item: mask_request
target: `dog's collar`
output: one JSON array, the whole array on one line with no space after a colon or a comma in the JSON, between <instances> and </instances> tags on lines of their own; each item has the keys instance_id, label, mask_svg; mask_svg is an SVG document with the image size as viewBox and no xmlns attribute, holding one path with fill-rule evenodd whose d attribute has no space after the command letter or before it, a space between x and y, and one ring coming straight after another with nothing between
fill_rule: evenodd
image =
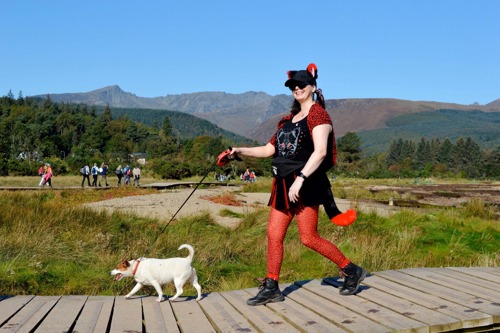
<instances>
[{"instance_id":1,"label":"dog's collar","mask_svg":"<svg viewBox=\"0 0 500 333\"><path fill-rule=\"evenodd\" d=\"M133 276L135 276L141 260L139 259L137 260L136 261L135 267L133 272Z\"/></svg>"}]
</instances>

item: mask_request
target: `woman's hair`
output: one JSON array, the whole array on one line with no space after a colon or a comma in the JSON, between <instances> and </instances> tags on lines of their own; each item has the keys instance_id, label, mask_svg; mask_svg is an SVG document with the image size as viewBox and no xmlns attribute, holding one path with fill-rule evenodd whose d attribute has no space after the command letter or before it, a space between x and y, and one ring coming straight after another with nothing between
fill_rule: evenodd
<instances>
[{"instance_id":1,"label":"woman's hair","mask_svg":"<svg viewBox=\"0 0 500 333\"><path fill-rule=\"evenodd\" d=\"M321 89L316 89L315 94L316 94L316 98L313 97L314 100L321 105L321 107L325 109L326 108L325 103L324 97ZM295 99L294 98L291 110L291 113L294 115L300 112L301 108L300 103Z\"/></svg>"}]
</instances>

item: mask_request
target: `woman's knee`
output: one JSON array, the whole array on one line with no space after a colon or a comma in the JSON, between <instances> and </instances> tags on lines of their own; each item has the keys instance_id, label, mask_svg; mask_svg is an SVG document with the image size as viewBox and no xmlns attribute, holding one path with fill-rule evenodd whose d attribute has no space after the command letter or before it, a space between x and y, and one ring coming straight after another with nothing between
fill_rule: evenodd
<instances>
[{"instance_id":1,"label":"woman's knee","mask_svg":"<svg viewBox=\"0 0 500 333\"><path fill-rule=\"evenodd\" d=\"M309 248L314 250L316 247L318 243L317 240L319 236L315 236L310 234L306 235L301 235L301 241L303 245Z\"/></svg>"}]
</instances>

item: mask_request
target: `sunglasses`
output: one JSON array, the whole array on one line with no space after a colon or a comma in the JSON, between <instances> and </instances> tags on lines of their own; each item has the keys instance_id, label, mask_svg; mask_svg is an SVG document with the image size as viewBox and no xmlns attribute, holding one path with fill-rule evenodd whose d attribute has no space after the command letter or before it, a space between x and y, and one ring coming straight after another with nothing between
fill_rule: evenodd
<instances>
[{"instance_id":1,"label":"sunglasses","mask_svg":"<svg viewBox=\"0 0 500 333\"><path fill-rule=\"evenodd\" d=\"M307 86L312 84L308 82L298 81L297 82L288 87L292 91L296 90L295 89L295 87L298 87L299 89L303 89Z\"/></svg>"}]
</instances>

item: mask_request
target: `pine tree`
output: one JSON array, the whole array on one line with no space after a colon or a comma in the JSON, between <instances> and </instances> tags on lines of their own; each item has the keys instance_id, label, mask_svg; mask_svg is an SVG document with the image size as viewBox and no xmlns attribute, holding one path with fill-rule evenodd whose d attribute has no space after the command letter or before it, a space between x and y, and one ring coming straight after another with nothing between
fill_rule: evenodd
<instances>
[{"instance_id":1,"label":"pine tree","mask_svg":"<svg viewBox=\"0 0 500 333\"><path fill-rule=\"evenodd\" d=\"M390 145L389 150L388 154L387 152L386 162L388 166L400 164L402 161L401 153L402 151L403 141L400 137L398 140L393 140Z\"/></svg>"},{"instance_id":2,"label":"pine tree","mask_svg":"<svg viewBox=\"0 0 500 333\"><path fill-rule=\"evenodd\" d=\"M162 128L162 129L164 136L167 137L173 136L173 130L171 122L169 117L167 116L166 115L163 121Z\"/></svg>"},{"instance_id":3,"label":"pine tree","mask_svg":"<svg viewBox=\"0 0 500 333\"><path fill-rule=\"evenodd\" d=\"M443 143L440 148L437 160L438 160L438 162L443 164L447 166L448 170L453 168L453 160L454 162L453 154L454 146L452 142L447 138Z\"/></svg>"},{"instance_id":4,"label":"pine tree","mask_svg":"<svg viewBox=\"0 0 500 333\"><path fill-rule=\"evenodd\" d=\"M483 162L484 166L485 174L487 177L500 178L500 146L498 146L495 150L487 151L484 155Z\"/></svg>"},{"instance_id":5,"label":"pine tree","mask_svg":"<svg viewBox=\"0 0 500 333\"><path fill-rule=\"evenodd\" d=\"M105 125L109 123L112 119L112 113L108 103L103 111L103 112L100 118L101 118L102 123Z\"/></svg>"},{"instance_id":6,"label":"pine tree","mask_svg":"<svg viewBox=\"0 0 500 333\"><path fill-rule=\"evenodd\" d=\"M337 140L337 147L341 160L345 161L349 163L352 163L361 159L361 138L355 133L351 132L347 132L345 135Z\"/></svg>"}]
</instances>

